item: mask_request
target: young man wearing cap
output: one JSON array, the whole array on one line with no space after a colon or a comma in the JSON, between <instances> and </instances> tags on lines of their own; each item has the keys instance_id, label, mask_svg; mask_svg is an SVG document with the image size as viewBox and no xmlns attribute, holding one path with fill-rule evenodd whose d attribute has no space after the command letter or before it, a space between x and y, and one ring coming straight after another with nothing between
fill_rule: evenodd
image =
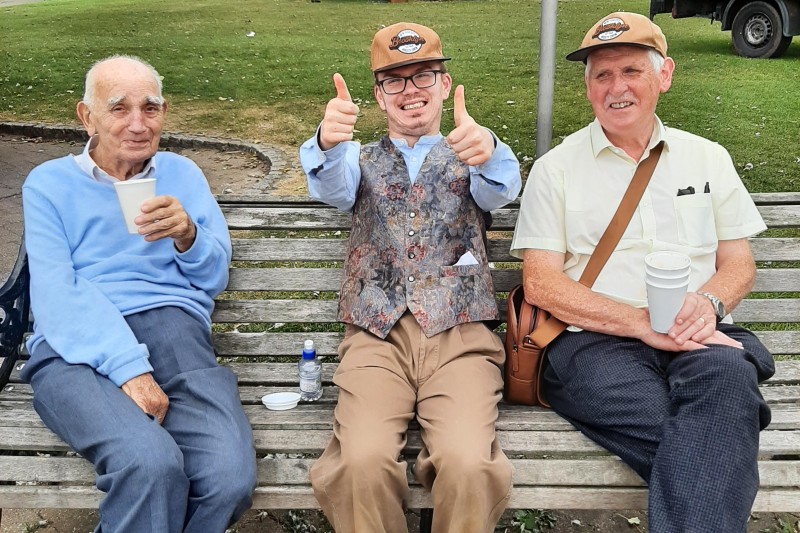
<instances>
[{"instance_id":1,"label":"young man wearing cap","mask_svg":"<svg viewBox=\"0 0 800 533\"><path fill-rule=\"evenodd\" d=\"M398 23L376 32L371 48L371 68L375 77L374 96L388 119L388 136L365 146L351 140L358 112L339 73L332 78L338 95L329 102L318 132L301 147L300 154L311 196L354 214L339 306L339 319L348 325L339 352L340 362L333 381L340 387L332 441L310 472L314 491L327 517L338 532L406 532L403 508L409 502L405 460L401 459L408 424L416 415L424 444L414 467L415 476L433 495L435 532L491 532L505 507L511 486L511 466L497 442L494 426L502 388L503 345L484 322L498 317L483 235L485 231L484 213L513 201L521 187L519 165L510 148L473 120L466 111L463 86L456 88L454 99L455 129L445 138L440 132L443 104L450 94L452 79L447 72L440 39L434 31L418 24Z\"/></svg>"},{"instance_id":2,"label":"young man wearing cap","mask_svg":"<svg viewBox=\"0 0 800 533\"><path fill-rule=\"evenodd\" d=\"M586 93L597 119L536 161L524 192L511 253L524 259L525 298L572 326L549 345L544 388L552 407L593 440L618 455L649 484L649 530L660 533L713 532L743 532L758 486L758 432L770 422L770 412L757 387L775 371L772 357L751 332L733 325L728 314L752 288L756 267L746 238L766 229L726 150L714 142L664 125L654 113L659 95L670 88L674 66L662 31L645 16L616 12L599 21L586 35L580 49L567 56L569 60L586 62ZM674 250L691 256L690 289L674 324L666 335L651 330L646 302L644 256L658 250ZM660 141L664 150L647 188L621 240L590 290L577 282L640 163Z\"/></svg>"}]
</instances>

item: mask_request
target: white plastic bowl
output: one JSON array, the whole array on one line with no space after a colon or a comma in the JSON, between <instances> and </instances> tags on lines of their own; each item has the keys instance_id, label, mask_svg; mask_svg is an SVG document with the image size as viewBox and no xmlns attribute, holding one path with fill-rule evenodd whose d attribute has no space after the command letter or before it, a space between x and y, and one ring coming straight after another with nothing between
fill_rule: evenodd
<instances>
[{"instance_id":1,"label":"white plastic bowl","mask_svg":"<svg viewBox=\"0 0 800 533\"><path fill-rule=\"evenodd\" d=\"M287 410L296 407L300 399L300 394L296 392L279 392L266 395L262 397L262 402L269 410Z\"/></svg>"}]
</instances>

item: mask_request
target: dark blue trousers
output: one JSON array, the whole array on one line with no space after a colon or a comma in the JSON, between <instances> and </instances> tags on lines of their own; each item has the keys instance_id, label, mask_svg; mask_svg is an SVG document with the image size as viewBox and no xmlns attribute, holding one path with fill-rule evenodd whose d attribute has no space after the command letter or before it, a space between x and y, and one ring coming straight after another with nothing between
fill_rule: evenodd
<instances>
[{"instance_id":1,"label":"dark blue trousers","mask_svg":"<svg viewBox=\"0 0 800 533\"><path fill-rule=\"evenodd\" d=\"M148 346L154 378L169 398L170 403L163 425L144 413L119 387L87 365L68 365L46 342L39 345L21 376L33 385L35 409L45 424L95 467L97 488L107 493L100 506L100 523L96 531L119 533L221 533L251 506L251 495L256 483L256 465L250 425L241 407L235 375L217 364L208 329L200 320L175 307L164 307L128 316L126 320L139 341Z\"/></svg>"},{"instance_id":2,"label":"dark blue trousers","mask_svg":"<svg viewBox=\"0 0 800 533\"><path fill-rule=\"evenodd\" d=\"M552 343L547 351L549 364L545 372L545 393L553 409L595 442L617 455L643 478L649 486L649 530L654 533L743 533L759 484L757 465L759 433L770 422L770 411L758 389L758 383L769 378L774 372L773 357L751 332L737 326L720 324L719 329L744 344L744 350L716 345L705 349L677 354L656 350L635 339L615 337L592 332L565 332Z\"/></svg>"}]
</instances>

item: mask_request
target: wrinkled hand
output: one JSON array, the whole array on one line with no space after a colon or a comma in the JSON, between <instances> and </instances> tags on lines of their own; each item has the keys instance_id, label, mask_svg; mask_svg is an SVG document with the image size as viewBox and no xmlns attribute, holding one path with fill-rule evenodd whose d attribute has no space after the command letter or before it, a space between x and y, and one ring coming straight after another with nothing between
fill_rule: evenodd
<instances>
[{"instance_id":1,"label":"wrinkled hand","mask_svg":"<svg viewBox=\"0 0 800 533\"><path fill-rule=\"evenodd\" d=\"M688 292L685 297L684 303L677 315L675 321L667 334L680 345L689 340L702 343L713 335L716 330L716 315L710 300L694 292Z\"/></svg>"},{"instance_id":2,"label":"wrinkled hand","mask_svg":"<svg viewBox=\"0 0 800 533\"><path fill-rule=\"evenodd\" d=\"M690 337L686 340L679 342L669 334L664 334L653 331L650 325L649 312L647 309L641 309L642 313L635 322L637 334L635 336L647 345L659 350L675 352L682 352L703 349L712 344L720 344L743 349L743 345L720 331L716 330L716 320L712 321L713 329L710 335L704 336L702 341L697 341Z\"/></svg>"},{"instance_id":3,"label":"wrinkled hand","mask_svg":"<svg viewBox=\"0 0 800 533\"><path fill-rule=\"evenodd\" d=\"M455 91L454 98L454 120L455 128L447 137L448 142L461 160L470 166L478 166L488 161L494 150L494 139L489 131L477 124L466 110L463 85L458 85Z\"/></svg>"},{"instance_id":4,"label":"wrinkled hand","mask_svg":"<svg viewBox=\"0 0 800 533\"><path fill-rule=\"evenodd\" d=\"M133 400L136 405L140 407L145 414L151 415L156 418L161 425L167 413L169 405L169 399L156 382L150 373L146 373L133 378L123 384L121 388L125 394Z\"/></svg>"},{"instance_id":5,"label":"wrinkled hand","mask_svg":"<svg viewBox=\"0 0 800 533\"><path fill-rule=\"evenodd\" d=\"M332 78L338 95L328 102L323 120L321 124L319 135L319 144L321 149L325 151L330 149L342 142L352 140L355 125L359 109L353 102L344 79L340 74L336 73Z\"/></svg>"},{"instance_id":6,"label":"wrinkled hand","mask_svg":"<svg viewBox=\"0 0 800 533\"><path fill-rule=\"evenodd\" d=\"M158 196L144 202L141 206L142 213L133 220L139 227L139 234L145 235L145 241L152 242L168 237L173 239L179 252L184 252L190 248L194 242L196 235L196 228L193 222L180 203L176 198L169 196Z\"/></svg>"}]
</instances>

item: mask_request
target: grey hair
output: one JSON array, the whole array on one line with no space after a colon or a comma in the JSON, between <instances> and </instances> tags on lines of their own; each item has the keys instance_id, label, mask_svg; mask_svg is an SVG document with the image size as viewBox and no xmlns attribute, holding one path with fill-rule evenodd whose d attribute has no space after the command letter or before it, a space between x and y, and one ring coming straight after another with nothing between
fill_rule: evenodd
<instances>
[{"instance_id":1,"label":"grey hair","mask_svg":"<svg viewBox=\"0 0 800 533\"><path fill-rule=\"evenodd\" d=\"M159 105L164 103L162 92L163 86L160 76L153 66L138 57L129 55L112 55L93 64L86 75L84 95L82 100L85 105L91 109L95 98L95 94L96 76L98 67L110 61L120 59L141 65L148 69L152 75L158 90Z\"/></svg>"},{"instance_id":2,"label":"grey hair","mask_svg":"<svg viewBox=\"0 0 800 533\"><path fill-rule=\"evenodd\" d=\"M665 62L666 58L654 49L652 48L647 48L647 54L655 72L660 72ZM586 59L585 73L585 77L588 78L591 58L591 53Z\"/></svg>"}]
</instances>

